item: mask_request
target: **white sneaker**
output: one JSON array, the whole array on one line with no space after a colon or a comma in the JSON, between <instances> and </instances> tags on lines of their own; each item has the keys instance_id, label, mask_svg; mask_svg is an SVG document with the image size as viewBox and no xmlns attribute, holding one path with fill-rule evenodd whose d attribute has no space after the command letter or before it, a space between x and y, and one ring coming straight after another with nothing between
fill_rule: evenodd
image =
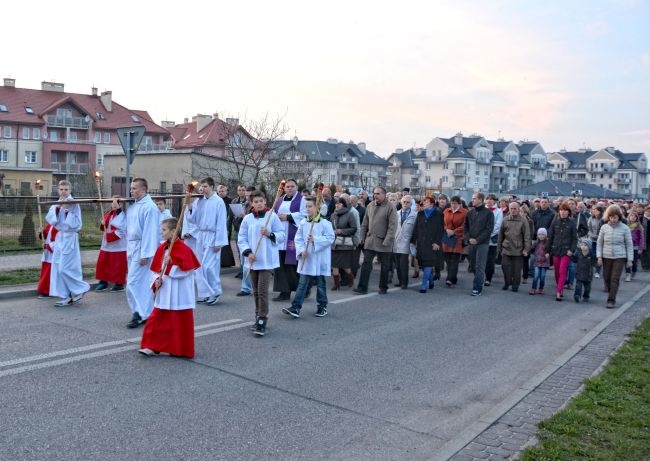
<instances>
[{"instance_id":1,"label":"white sneaker","mask_svg":"<svg viewBox=\"0 0 650 461\"><path fill-rule=\"evenodd\" d=\"M69 298L64 298L66 299L61 299L54 304L56 307L60 307L70 305L73 303L71 299Z\"/></svg>"},{"instance_id":2,"label":"white sneaker","mask_svg":"<svg viewBox=\"0 0 650 461\"><path fill-rule=\"evenodd\" d=\"M151 357L155 355L160 354L148 348L144 348L138 350L139 353L148 357Z\"/></svg>"},{"instance_id":3,"label":"white sneaker","mask_svg":"<svg viewBox=\"0 0 650 461\"><path fill-rule=\"evenodd\" d=\"M80 295L74 295L71 299L71 303L74 304L82 300L83 296L83 294L78 294Z\"/></svg>"},{"instance_id":4,"label":"white sneaker","mask_svg":"<svg viewBox=\"0 0 650 461\"><path fill-rule=\"evenodd\" d=\"M626 282L631 282L631 274L629 273L627 273L625 279Z\"/></svg>"},{"instance_id":5,"label":"white sneaker","mask_svg":"<svg viewBox=\"0 0 650 461\"><path fill-rule=\"evenodd\" d=\"M601 278L600 273L596 272L594 275L595 278L599 279Z\"/></svg>"},{"instance_id":6,"label":"white sneaker","mask_svg":"<svg viewBox=\"0 0 650 461\"><path fill-rule=\"evenodd\" d=\"M205 303L207 302L209 298L207 297L203 298L201 298L197 299L196 303Z\"/></svg>"},{"instance_id":7,"label":"white sneaker","mask_svg":"<svg viewBox=\"0 0 650 461\"><path fill-rule=\"evenodd\" d=\"M218 296L214 296L207 299L205 303L208 305L214 305L218 303L220 299L220 295L216 295Z\"/></svg>"}]
</instances>

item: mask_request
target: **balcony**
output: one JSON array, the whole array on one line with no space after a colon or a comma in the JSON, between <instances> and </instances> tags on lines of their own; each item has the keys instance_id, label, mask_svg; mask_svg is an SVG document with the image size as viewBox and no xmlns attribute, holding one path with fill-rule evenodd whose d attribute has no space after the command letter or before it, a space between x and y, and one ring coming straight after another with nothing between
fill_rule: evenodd
<instances>
[{"instance_id":1,"label":"balcony","mask_svg":"<svg viewBox=\"0 0 650 461\"><path fill-rule=\"evenodd\" d=\"M455 168L457 169L452 170L452 175L455 176L467 176L467 170L463 169L459 169Z\"/></svg>"},{"instance_id":2,"label":"balcony","mask_svg":"<svg viewBox=\"0 0 650 461\"><path fill-rule=\"evenodd\" d=\"M612 166L602 166L604 167L598 166L593 166L588 168L589 173L590 172L599 173L612 173L616 171L616 168Z\"/></svg>"},{"instance_id":3,"label":"balcony","mask_svg":"<svg viewBox=\"0 0 650 461\"><path fill-rule=\"evenodd\" d=\"M79 117L65 117L55 116L49 115L51 116L47 116L47 123L49 127L58 128L69 128L84 129L88 129L89 125L89 121L86 121L85 118Z\"/></svg>"},{"instance_id":4,"label":"balcony","mask_svg":"<svg viewBox=\"0 0 650 461\"><path fill-rule=\"evenodd\" d=\"M479 164L490 164L490 162L489 160L482 157L478 157L477 159L476 157L476 163Z\"/></svg>"},{"instance_id":5,"label":"balcony","mask_svg":"<svg viewBox=\"0 0 650 461\"><path fill-rule=\"evenodd\" d=\"M163 144L150 144L140 145L138 149L139 152L154 152L167 151L171 150L171 143L165 143Z\"/></svg>"},{"instance_id":6,"label":"balcony","mask_svg":"<svg viewBox=\"0 0 650 461\"><path fill-rule=\"evenodd\" d=\"M620 184L631 184L632 182L633 181L629 178L615 178L615 183Z\"/></svg>"},{"instance_id":7,"label":"balcony","mask_svg":"<svg viewBox=\"0 0 650 461\"><path fill-rule=\"evenodd\" d=\"M505 172L501 171L496 171L498 172L493 172L492 175L493 178L498 179L507 178L508 176L509 175Z\"/></svg>"},{"instance_id":8,"label":"balcony","mask_svg":"<svg viewBox=\"0 0 650 461\"><path fill-rule=\"evenodd\" d=\"M57 140L47 139L43 141L46 143L71 144L84 145L94 145L96 144L94 140L79 139L59 138L55 139Z\"/></svg>"},{"instance_id":9,"label":"balcony","mask_svg":"<svg viewBox=\"0 0 650 461\"><path fill-rule=\"evenodd\" d=\"M545 163L534 162L531 164L531 168L536 169L542 170L546 170L547 166Z\"/></svg>"},{"instance_id":10,"label":"balcony","mask_svg":"<svg viewBox=\"0 0 650 461\"><path fill-rule=\"evenodd\" d=\"M85 163L62 163L54 162L50 165L52 169L56 170L54 174L88 174L90 170L89 164Z\"/></svg>"},{"instance_id":11,"label":"balcony","mask_svg":"<svg viewBox=\"0 0 650 461\"><path fill-rule=\"evenodd\" d=\"M514 167L518 166L518 162L516 161L510 160L506 160L506 162L505 162L507 166Z\"/></svg>"},{"instance_id":12,"label":"balcony","mask_svg":"<svg viewBox=\"0 0 650 461\"><path fill-rule=\"evenodd\" d=\"M519 179L521 180L528 181L533 181L536 179L535 175L534 175L527 173L523 173L519 175Z\"/></svg>"}]
</instances>

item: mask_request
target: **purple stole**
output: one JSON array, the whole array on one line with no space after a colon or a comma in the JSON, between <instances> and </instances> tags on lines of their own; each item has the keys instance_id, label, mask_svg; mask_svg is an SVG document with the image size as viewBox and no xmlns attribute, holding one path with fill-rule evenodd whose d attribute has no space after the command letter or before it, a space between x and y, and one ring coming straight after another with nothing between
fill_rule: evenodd
<instances>
[{"instance_id":1,"label":"purple stole","mask_svg":"<svg viewBox=\"0 0 650 461\"><path fill-rule=\"evenodd\" d=\"M297 265L296 250L294 241L297 230L297 227L288 222L287 248L284 263L290 265ZM302 194L296 192L291 202L290 209L291 213L299 212L301 207ZM286 193L278 200L274 206L274 209L277 215L280 206L284 200Z\"/></svg>"}]
</instances>

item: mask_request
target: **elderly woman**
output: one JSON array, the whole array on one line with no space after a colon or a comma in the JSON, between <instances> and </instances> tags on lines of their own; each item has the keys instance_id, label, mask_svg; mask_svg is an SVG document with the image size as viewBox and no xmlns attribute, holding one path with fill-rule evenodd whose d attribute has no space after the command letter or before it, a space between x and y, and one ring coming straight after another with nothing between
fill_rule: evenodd
<instances>
[{"instance_id":1,"label":"elderly woman","mask_svg":"<svg viewBox=\"0 0 650 461\"><path fill-rule=\"evenodd\" d=\"M568 203L564 202L559 205L559 213L550 225L546 246L546 258L552 257L553 264L556 283L556 301L562 301L563 297L563 290L565 286L570 260L577 245L577 231L575 222L570 216L571 212L571 208Z\"/></svg>"},{"instance_id":2,"label":"elderly woman","mask_svg":"<svg viewBox=\"0 0 650 461\"><path fill-rule=\"evenodd\" d=\"M615 205L610 205L605 212L604 219L606 223L601 228L598 236L597 245L597 264L603 267L603 280L608 293L607 308L614 308L617 294L622 273L625 267L632 267L633 259L633 245L631 232L628 226L622 222L623 216L620 208Z\"/></svg>"},{"instance_id":3,"label":"elderly woman","mask_svg":"<svg viewBox=\"0 0 650 461\"><path fill-rule=\"evenodd\" d=\"M354 278L352 272L354 261L353 257L355 253L354 236L357 230L356 218L350 210L348 202L345 198L339 197L335 204L335 210L331 217L335 235L335 241L332 250L331 260L332 272L334 283L332 287L333 291L340 289L341 283L341 271L347 278L348 286L352 286L354 282Z\"/></svg>"},{"instance_id":4,"label":"elderly woman","mask_svg":"<svg viewBox=\"0 0 650 461\"><path fill-rule=\"evenodd\" d=\"M439 264L443 257L442 248L442 239L444 231L444 218L440 209L434 206L435 200L432 196L424 198L424 207L422 211L418 213L411 241L416 247L416 256L420 266L423 270L423 278L420 293L427 293L427 288L434 289L434 279L433 268Z\"/></svg>"}]
</instances>

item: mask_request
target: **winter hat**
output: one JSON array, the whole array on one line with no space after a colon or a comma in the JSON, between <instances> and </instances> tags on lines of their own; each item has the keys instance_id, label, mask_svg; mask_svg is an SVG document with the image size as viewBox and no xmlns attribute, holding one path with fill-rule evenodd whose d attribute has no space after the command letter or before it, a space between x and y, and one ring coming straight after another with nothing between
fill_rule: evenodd
<instances>
[{"instance_id":1,"label":"winter hat","mask_svg":"<svg viewBox=\"0 0 650 461\"><path fill-rule=\"evenodd\" d=\"M538 229L537 234L538 236L543 235L543 236L547 236L547 229L542 227Z\"/></svg>"}]
</instances>

